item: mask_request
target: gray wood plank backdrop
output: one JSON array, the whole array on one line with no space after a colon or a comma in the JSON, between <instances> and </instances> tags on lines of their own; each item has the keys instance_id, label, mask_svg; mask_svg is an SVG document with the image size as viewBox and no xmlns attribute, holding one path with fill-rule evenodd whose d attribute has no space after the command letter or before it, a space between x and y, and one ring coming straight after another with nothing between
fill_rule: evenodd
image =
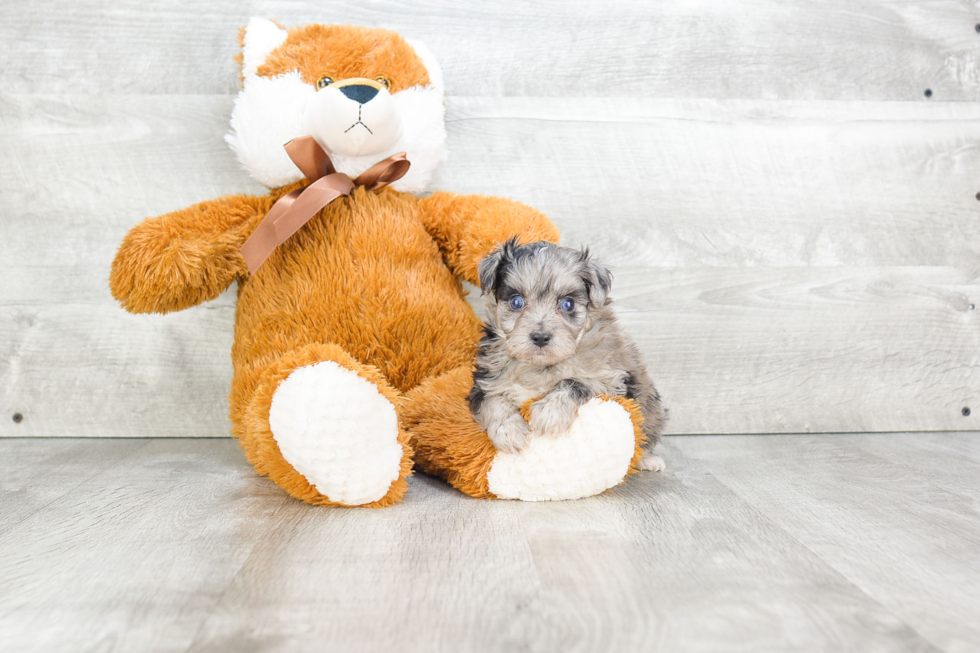
<instances>
[{"instance_id":1,"label":"gray wood plank backdrop","mask_svg":"<svg viewBox=\"0 0 980 653\"><path fill-rule=\"evenodd\" d=\"M619 313L645 349L672 412L671 433L751 433L976 429L980 413L980 193L980 2L831 0L826 2L569 0L545 2L396 2L392 1L148 3L50 0L0 8L0 436L225 436L234 295L170 316L130 316L115 306L105 282L115 247L128 229L141 219L223 194L263 191L240 170L222 140L237 87L236 30L255 14L288 23L339 22L389 27L426 42L441 61L446 76L450 158L435 181L435 188L510 196L545 210L561 227L567 245L588 244L614 267Z\"/></svg>"}]
</instances>

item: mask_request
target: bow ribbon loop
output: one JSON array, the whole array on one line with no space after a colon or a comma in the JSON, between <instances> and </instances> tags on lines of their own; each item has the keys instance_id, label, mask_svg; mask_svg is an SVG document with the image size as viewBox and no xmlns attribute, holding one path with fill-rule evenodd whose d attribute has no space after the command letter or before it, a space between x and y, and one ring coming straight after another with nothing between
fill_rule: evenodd
<instances>
[{"instance_id":1,"label":"bow ribbon loop","mask_svg":"<svg viewBox=\"0 0 980 653\"><path fill-rule=\"evenodd\" d=\"M311 183L336 172L332 162L326 153L313 137L308 136L291 140L284 145L285 150L293 162Z\"/></svg>"},{"instance_id":2,"label":"bow ribbon loop","mask_svg":"<svg viewBox=\"0 0 980 653\"><path fill-rule=\"evenodd\" d=\"M307 186L290 192L278 200L240 249L250 273L254 274L276 248L290 237L327 205L342 196L349 196L355 186L363 186L368 191L376 191L404 176L410 165L405 153L396 154L375 164L353 180L348 175L336 171L328 155L311 136L291 140L284 147L291 159L311 183Z\"/></svg>"},{"instance_id":3,"label":"bow ribbon loop","mask_svg":"<svg viewBox=\"0 0 980 653\"><path fill-rule=\"evenodd\" d=\"M355 179L353 184L365 187L369 191L377 190L403 177L407 172L410 165L405 153L399 153L373 165Z\"/></svg>"}]
</instances>

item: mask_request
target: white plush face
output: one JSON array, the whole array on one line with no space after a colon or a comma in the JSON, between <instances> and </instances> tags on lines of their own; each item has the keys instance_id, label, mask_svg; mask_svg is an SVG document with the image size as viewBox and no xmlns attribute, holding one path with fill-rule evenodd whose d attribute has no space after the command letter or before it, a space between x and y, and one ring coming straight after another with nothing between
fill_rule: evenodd
<instances>
[{"instance_id":1,"label":"white plush face","mask_svg":"<svg viewBox=\"0 0 980 653\"><path fill-rule=\"evenodd\" d=\"M368 78L369 71L383 69L385 62L375 62L370 51L363 54L366 63L358 69L356 52L344 52L346 65L335 67L362 73L337 79L325 74L312 79L315 67L330 68L331 52L324 46L304 69L267 70L267 60L290 61L276 54L317 47L316 38L332 27L315 32L289 32L266 20L252 18L243 37L243 86L232 113L231 129L226 138L244 168L259 182L274 189L304 178L283 149L283 144L299 136L313 136L330 156L337 170L354 177L384 158L405 151L412 166L406 175L391 185L398 191L423 192L435 168L445 159L445 134L442 79L433 57L421 44L409 42L409 57L418 57L410 63L424 66L429 82L401 88L389 83L385 71Z\"/></svg>"},{"instance_id":2,"label":"white plush face","mask_svg":"<svg viewBox=\"0 0 980 653\"><path fill-rule=\"evenodd\" d=\"M382 84L364 77L332 83L319 90L308 104L306 117L311 133L328 152L350 157L377 155L390 148L401 140L403 126L399 109L394 98Z\"/></svg>"}]
</instances>

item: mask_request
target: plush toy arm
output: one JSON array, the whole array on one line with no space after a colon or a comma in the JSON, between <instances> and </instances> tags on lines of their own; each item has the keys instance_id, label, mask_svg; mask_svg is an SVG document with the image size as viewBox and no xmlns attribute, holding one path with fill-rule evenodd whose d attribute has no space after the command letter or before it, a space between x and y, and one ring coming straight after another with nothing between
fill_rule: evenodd
<instances>
[{"instance_id":1,"label":"plush toy arm","mask_svg":"<svg viewBox=\"0 0 980 653\"><path fill-rule=\"evenodd\" d=\"M237 276L247 276L248 270L239 249L262 216L267 213L272 203L272 198L238 195L207 201L178 211L147 219L130 230L120 246L112 265L110 280L110 291L126 310L135 313L164 313L184 309L216 297L228 287Z\"/></svg>"},{"instance_id":2,"label":"plush toy arm","mask_svg":"<svg viewBox=\"0 0 980 653\"><path fill-rule=\"evenodd\" d=\"M458 277L475 285L479 284L477 270L479 262L503 242L513 236L517 236L522 244L543 240L558 243L559 231L544 214L524 204L511 200L497 197L474 195L460 195L444 192L437 192L419 201L426 228L438 243L449 266Z\"/></svg>"}]
</instances>

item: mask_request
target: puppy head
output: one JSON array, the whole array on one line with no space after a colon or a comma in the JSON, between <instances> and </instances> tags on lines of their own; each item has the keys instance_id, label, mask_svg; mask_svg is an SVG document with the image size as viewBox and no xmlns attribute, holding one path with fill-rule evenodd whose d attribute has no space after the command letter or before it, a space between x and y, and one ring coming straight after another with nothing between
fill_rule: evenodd
<instances>
[{"instance_id":1,"label":"puppy head","mask_svg":"<svg viewBox=\"0 0 980 653\"><path fill-rule=\"evenodd\" d=\"M406 152L411 165L408 173L391 186L397 190L416 192L423 190L436 166L445 159L445 131L441 72L430 52L420 43L408 41L388 30L339 25L309 25L286 29L268 20L253 18L241 33L243 86L232 113L231 130L226 138L242 164L254 178L269 187L281 187L304 177L291 161L282 146L293 138L312 135L330 156L336 169L354 178L379 160L398 152Z\"/></svg>"},{"instance_id":2,"label":"puppy head","mask_svg":"<svg viewBox=\"0 0 980 653\"><path fill-rule=\"evenodd\" d=\"M612 278L610 271L592 259L587 249L579 251L543 241L520 246L515 237L481 262L479 269L480 284L487 306L488 320L496 333L505 339L507 355L524 363L542 366L554 365L574 355L582 336L592 325L591 314L606 304Z\"/></svg>"}]
</instances>

